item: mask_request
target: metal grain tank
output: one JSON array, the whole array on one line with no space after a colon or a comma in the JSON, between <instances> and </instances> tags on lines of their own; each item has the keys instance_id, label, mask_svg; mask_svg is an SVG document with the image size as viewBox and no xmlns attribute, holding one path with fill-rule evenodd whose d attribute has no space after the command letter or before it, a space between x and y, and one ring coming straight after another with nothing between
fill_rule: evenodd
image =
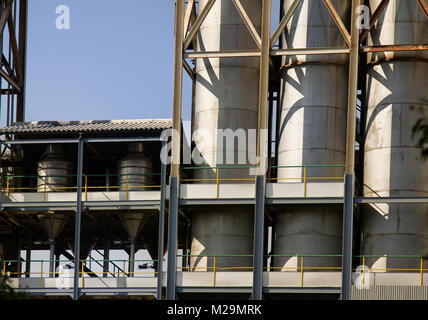
<instances>
[{"instance_id":1,"label":"metal grain tank","mask_svg":"<svg viewBox=\"0 0 428 320\"><path fill-rule=\"evenodd\" d=\"M41 193L52 192L69 192L73 190L67 188L71 187L72 183L73 166L71 162L66 160L65 159L62 146L58 144L52 144L47 147L46 155L42 160L38 162L37 167L38 178L37 181L37 192ZM55 251L55 241L65 226L69 217L67 214L57 213L53 211L49 211L40 216L40 221L48 236L50 247L50 264L49 262L50 277L53 277L54 267L54 263L53 263Z\"/></svg>"},{"instance_id":2,"label":"metal grain tank","mask_svg":"<svg viewBox=\"0 0 428 320\"><path fill-rule=\"evenodd\" d=\"M142 186L150 186L152 183L152 175L144 175L146 174L153 173L153 165L151 159L144 154L143 143L130 143L128 146L128 152L120 161L118 167L120 191L146 191L151 189ZM130 239L129 271L134 273L135 245L136 239L143 226L146 219L146 215L138 212L132 213L123 212L118 215Z\"/></svg>"},{"instance_id":3,"label":"metal grain tank","mask_svg":"<svg viewBox=\"0 0 428 320\"><path fill-rule=\"evenodd\" d=\"M412 128L418 119L423 118L428 121L428 51L406 52L368 54L367 77L367 92L366 103L368 110L366 128L364 171L364 197L428 196L428 165L421 158L421 150L415 147L417 140L412 140ZM374 204L366 207L363 213L363 227L362 253L366 255L428 255L428 206L424 204ZM369 45L392 45L422 43L428 43L428 21L417 1L399 0L391 0L369 35ZM420 268L420 259L397 259L385 258L366 259L366 264L377 269L394 268ZM380 4L381 0L371 0L369 3L372 11Z\"/></svg>"},{"instance_id":4,"label":"metal grain tank","mask_svg":"<svg viewBox=\"0 0 428 320\"><path fill-rule=\"evenodd\" d=\"M66 188L72 185L72 173L73 167L72 163L64 158L62 146L58 144L51 144L47 147L46 156L36 165L38 166L37 170L38 176L37 182L38 192L66 192L71 190Z\"/></svg>"},{"instance_id":5,"label":"metal grain tank","mask_svg":"<svg viewBox=\"0 0 428 320\"><path fill-rule=\"evenodd\" d=\"M346 116L348 72L348 55L297 55L283 58L281 72L282 79L280 100L282 105L281 128L278 145L278 166L343 165L345 161ZM291 255L300 254L341 254L342 218L342 209L325 206L309 207L297 206L283 209L276 217L274 226L275 234L275 254ZM346 43L322 1L303 0L296 10L286 29L286 35L282 42L284 48L344 47ZM278 168L278 183L291 183L302 182L304 168ZM307 168L307 177L343 177L343 168L337 167ZM304 258L305 267L340 267L340 258ZM332 2L349 31L351 11L351 0L337 0ZM298 263L296 258L275 258L275 267L297 267ZM284 0L283 5L285 12L290 8L293 0ZM318 180L318 182L327 182L333 180ZM287 180L291 178L299 178L295 180ZM312 179L307 182L317 182Z\"/></svg>"},{"instance_id":6,"label":"metal grain tank","mask_svg":"<svg viewBox=\"0 0 428 320\"><path fill-rule=\"evenodd\" d=\"M219 151L227 152L225 145L220 151L217 146L217 129L230 129L234 131L240 128L245 130L257 128L257 119L259 71L259 57L250 58L221 58L197 59L196 66L196 79L194 105L193 130L205 129L203 135L204 141L196 141L196 146L204 159L206 165L215 167L218 162ZM192 216L192 240L191 251L192 255L237 254L251 254L253 243L253 208L229 207L225 209L217 207L195 211ZM237 10L231 0L217 0L202 25L198 35L197 46L199 51L208 51L250 49L258 48ZM262 1L246 0L241 2L257 31L260 32ZM217 258L217 267L248 267L252 265L252 257ZM219 178L249 178L248 169L230 169L220 171ZM213 266L213 259L192 257L191 264L195 271L204 271ZM215 178L215 169L211 170L197 170L194 175L195 179ZM247 155L242 146L234 143L235 165L239 154ZM200 10L207 4L207 0L199 0Z\"/></svg>"}]
</instances>

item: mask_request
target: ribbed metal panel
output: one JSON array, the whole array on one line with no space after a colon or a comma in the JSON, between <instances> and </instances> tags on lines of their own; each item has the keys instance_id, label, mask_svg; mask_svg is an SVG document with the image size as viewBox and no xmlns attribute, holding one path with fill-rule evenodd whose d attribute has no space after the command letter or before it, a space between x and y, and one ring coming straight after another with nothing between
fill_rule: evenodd
<instances>
[{"instance_id":1,"label":"ribbed metal panel","mask_svg":"<svg viewBox=\"0 0 428 320\"><path fill-rule=\"evenodd\" d=\"M48 133L62 133L85 132L100 132L133 131L160 130L168 129L172 127L172 119L134 119L132 120L101 120L79 121L42 121L14 123L11 126L0 129L0 133L23 133L27 134Z\"/></svg>"},{"instance_id":2,"label":"ribbed metal panel","mask_svg":"<svg viewBox=\"0 0 428 320\"><path fill-rule=\"evenodd\" d=\"M354 300L428 300L428 286L374 286L369 289L359 289L354 285L351 290L351 299Z\"/></svg>"}]
</instances>

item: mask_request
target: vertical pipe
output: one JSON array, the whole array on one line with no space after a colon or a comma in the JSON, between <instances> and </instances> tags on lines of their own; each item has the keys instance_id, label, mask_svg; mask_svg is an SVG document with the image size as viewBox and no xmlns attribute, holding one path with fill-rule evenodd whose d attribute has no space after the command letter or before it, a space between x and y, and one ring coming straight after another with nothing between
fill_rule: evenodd
<instances>
[{"instance_id":1,"label":"vertical pipe","mask_svg":"<svg viewBox=\"0 0 428 320\"><path fill-rule=\"evenodd\" d=\"M179 186L179 179L175 177L170 177L170 204L168 218L168 243L167 266L167 283L166 300L175 300L176 288L176 275L177 253L177 245L178 223L178 208Z\"/></svg>"},{"instance_id":2,"label":"vertical pipe","mask_svg":"<svg viewBox=\"0 0 428 320\"><path fill-rule=\"evenodd\" d=\"M108 277L109 268L109 264L110 242L110 233L108 233L107 236L105 245L104 249L103 260L103 277Z\"/></svg>"},{"instance_id":3,"label":"vertical pipe","mask_svg":"<svg viewBox=\"0 0 428 320\"><path fill-rule=\"evenodd\" d=\"M256 204L255 208L254 229L254 234L253 273L253 277L252 300L262 300L263 282L263 260L264 238L264 223L265 191L265 176L256 176Z\"/></svg>"},{"instance_id":4,"label":"vertical pipe","mask_svg":"<svg viewBox=\"0 0 428 320\"><path fill-rule=\"evenodd\" d=\"M49 239L50 248L49 265L49 277L54 277L55 263L55 240L53 239Z\"/></svg>"},{"instance_id":5,"label":"vertical pipe","mask_svg":"<svg viewBox=\"0 0 428 320\"><path fill-rule=\"evenodd\" d=\"M350 300L352 269L352 246L353 224L354 191L355 149L356 121L357 94L358 76L359 50L359 29L356 24L357 20L357 8L360 4L361 0L352 0L351 30L351 41L349 65L348 105L346 152L346 164L344 190L343 228L342 249L342 300Z\"/></svg>"},{"instance_id":6,"label":"vertical pipe","mask_svg":"<svg viewBox=\"0 0 428 320\"><path fill-rule=\"evenodd\" d=\"M157 286L157 300L162 300L163 271L163 266L164 244L164 236L165 210L166 188L166 169L167 155L165 145L166 147L167 141L163 139L162 144L161 165L161 194L159 216L159 220L158 243L158 250L157 275L158 279Z\"/></svg>"},{"instance_id":7,"label":"vertical pipe","mask_svg":"<svg viewBox=\"0 0 428 320\"><path fill-rule=\"evenodd\" d=\"M182 91L183 71L183 48L184 26L184 18L185 0L177 0L176 3L175 32L175 52L174 75L173 100L173 116L172 149L171 176L175 178L179 177L180 156L181 126Z\"/></svg>"},{"instance_id":8,"label":"vertical pipe","mask_svg":"<svg viewBox=\"0 0 428 320\"><path fill-rule=\"evenodd\" d=\"M253 277L252 300L261 300L263 288L263 260L264 238L264 224L265 202L266 162L267 157L266 153L267 149L266 140L268 97L269 77L270 47L270 29L271 7L271 0L263 0L262 15L262 34L261 38L262 42L261 46L260 69L259 96L259 104L257 153L259 157L258 171L256 178L256 198L254 222L253 268Z\"/></svg>"},{"instance_id":9,"label":"vertical pipe","mask_svg":"<svg viewBox=\"0 0 428 320\"><path fill-rule=\"evenodd\" d=\"M76 210L75 233L75 242L74 246L75 250L74 265L74 281L73 300L78 300L80 295L79 290L79 285L78 281L79 279L79 268L80 246L80 234L81 222L82 200L82 183L83 161L83 151L84 141L81 135L78 142L78 155L77 178L77 193Z\"/></svg>"},{"instance_id":10,"label":"vertical pipe","mask_svg":"<svg viewBox=\"0 0 428 320\"><path fill-rule=\"evenodd\" d=\"M28 278L30 277L31 269L31 247L32 245L31 236L30 236L27 242L26 255L25 262L26 260L26 265L25 269L26 275L24 276Z\"/></svg>"},{"instance_id":11,"label":"vertical pipe","mask_svg":"<svg viewBox=\"0 0 428 320\"><path fill-rule=\"evenodd\" d=\"M129 277L134 277L135 267L135 238L131 238L130 241L130 249L129 260L128 269Z\"/></svg>"},{"instance_id":12,"label":"vertical pipe","mask_svg":"<svg viewBox=\"0 0 428 320\"><path fill-rule=\"evenodd\" d=\"M168 220L168 258L167 281L167 285L166 300L175 300L176 286L176 272L178 215L179 181L180 154L181 128L182 85L183 65L183 45L184 23L184 18L185 0L177 0L176 5L175 28L175 54L174 77L173 112L172 154L170 188L170 204Z\"/></svg>"},{"instance_id":13,"label":"vertical pipe","mask_svg":"<svg viewBox=\"0 0 428 320\"><path fill-rule=\"evenodd\" d=\"M18 95L17 102L17 111L16 118L17 122L23 122L25 119L25 102L26 80L26 58L27 36L27 26L28 14L27 10L28 6L28 0L20 0L19 7L19 42L18 46L19 50L19 57L14 57L20 61L21 70L22 74L21 73L22 83L20 83L22 88L22 92Z\"/></svg>"},{"instance_id":14,"label":"vertical pipe","mask_svg":"<svg viewBox=\"0 0 428 320\"><path fill-rule=\"evenodd\" d=\"M56 272L56 269L57 271L60 263L60 254L61 253L56 253L55 258L56 262L55 260L55 277L59 277L59 273ZM56 251L58 252L58 250Z\"/></svg>"},{"instance_id":15,"label":"vertical pipe","mask_svg":"<svg viewBox=\"0 0 428 320\"><path fill-rule=\"evenodd\" d=\"M18 239L17 262L17 266L16 270L17 274L17 277L21 277L22 275L22 260L21 255L22 239L20 234Z\"/></svg>"}]
</instances>

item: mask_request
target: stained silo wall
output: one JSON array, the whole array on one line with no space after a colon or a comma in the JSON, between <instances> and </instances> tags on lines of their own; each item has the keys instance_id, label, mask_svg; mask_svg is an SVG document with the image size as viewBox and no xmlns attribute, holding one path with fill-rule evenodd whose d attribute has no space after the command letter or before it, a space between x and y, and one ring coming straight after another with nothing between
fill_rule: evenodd
<instances>
[{"instance_id":1,"label":"stained silo wall","mask_svg":"<svg viewBox=\"0 0 428 320\"><path fill-rule=\"evenodd\" d=\"M278 166L323 166L343 165L345 161L346 116L348 77L348 55L297 55L283 58L281 72L282 81L280 102L282 106L280 134L278 144ZM275 218L275 254L282 255L304 254L327 255L341 254L342 215L341 208L326 207L299 207L284 208ZM303 0L287 26L282 48L299 48L344 47L345 41L322 1ZM334 182L326 177L343 177L343 167L309 167L306 174L310 182ZM295 168L278 168L278 183L303 183L304 169L301 167ZM309 267L340 267L340 258L328 257L320 258L304 258L304 266ZM351 11L351 1L331 1L349 30ZM294 258L275 258L275 267L293 268L301 263ZM283 5L286 12L293 1L285 0ZM325 177L326 179L312 179Z\"/></svg>"},{"instance_id":2,"label":"stained silo wall","mask_svg":"<svg viewBox=\"0 0 428 320\"><path fill-rule=\"evenodd\" d=\"M222 162L219 155L228 151L234 154L234 165L247 165L248 161L245 144L232 143L228 145L225 140L222 148L217 140L217 129L246 130L257 128L258 85L259 81L259 57L246 58L222 58L196 59L196 81L194 99L193 131L199 130L201 140L196 141L196 146L204 160L203 166L214 167L226 161L224 157ZM253 243L253 207L230 207L224 208L216 207L215 209L205 208L192 213L192 244L191 251L193 255L251 254ZM217 0L200 28L197 41L198 50L205 51L257 49L257 46L231 0ZM246 0L241 2L256 29L260 33L262 1ZM251 257L217 258L216 267L248 267L252 265ZM219 172L219 179L249 178L249 169L224 169ZM192 257L191 264L195 271L203 271L213 266L213 258ZM195 170L193 179L216 179L216 169ZM224 180L220 183L245 183L245 181ZM199 5L200 11L206 4L207 0L200 0ZM238 163L239 154L247 159L244 163ZM199 183L215 183L212 181L199 181Z\"/></svg>"},{"instance_id":3,"label":"stained silo wall","mask_svg":"<svg viewBox=\"0 0 428 320\"><path fill-rule=\"evenodd\" d=\"M366 103L368 110L366 128L364 167L364 196L369 197L428 196L428 164L421 159L421 150L416 147L417 140L412 138L412 128L419 119L428 119L428 52L408 52L375 53L368 55L367 68L367 92ZM426 204L373 204L365 207L363 213L363 226L362 253L366 255L423 255L428 253L428 217ZM428 43L428 21L417 1L391 0L368 37L369 45L392 45L422 43ZM366 259L366 264L378 271L383 271L387 268L420 268L420 259L388 258L383 257ZM370 4L372 11L380 4L381 0L370 0Z\"/></svg>"}]
</instances>

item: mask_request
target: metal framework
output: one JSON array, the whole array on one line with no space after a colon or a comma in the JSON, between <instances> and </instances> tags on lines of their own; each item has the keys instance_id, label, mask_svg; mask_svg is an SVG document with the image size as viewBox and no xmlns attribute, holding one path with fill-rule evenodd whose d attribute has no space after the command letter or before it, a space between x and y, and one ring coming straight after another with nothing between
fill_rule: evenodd
<instances>
[{"instance_id":1,"label":"metal framework","mask_svg":"<svg viewBox=\"0 0 428 320\"><path fill-rule=\"evenodd\" d=\"M0 96L5 96L7 109L6 114L6 124L9 125L14 122L24 121L25 115L26 59L27 25L27 18L28 0L0 0L0 24L1 52L1 61L0 76L5 82L1 81ZM8 43L4 43L4 38L8 38ZM7 37L5 37L6 28L8 31Z\"/></svg>"},{"instance_id":2,"label":"metal framework","mask_svg":"<svg viewBox=\"0 0 428 320\"><path fill-rule=\"evenodd\" d=\"M257 32L239 0L232 0L257 46L257 50L235 50L208 52L196 51L195 39L200 27L213 6L216 0L209 0L204 8L197 9L194 1L177 0L175 26L176 33L175 52L173 115L172 156L169 196L168 229L168 254L166 298L171 300L176 299L176 293L184 290L176 285L178 220L180 207L235 204L254 205L254 219L253 286L244 290L252 295L252 299L262 299L262 293L276 291L271 288L263 288L263 260L265 208L286 204L343 204L344 212L342 267L342 299L349 299L351 286L352 224L354 204L369 203L428 203L428 197L400 198L396 197L380 198L363 198L354 196L355 165L354 160L355 149L356 107L359 55L369 52L408 51L428 50L428 44L415 44L388 46L368 46L362 45L371 29L360 31L354 26L350 31L345 27L330 0L322 0L341 33L347 45L343 47L331 48L275 49L276 44L302 0L295 0L287 11L274 32L270 35L271 19L270 12L271 0L263 0L262 25L261 34ZM273 57L315 54L349 54L350 60L347 130L347 154L344 197L330 198L266 198L266 169L268 156L266 140L260 133L258 138L257 155L262 159L256 179L256 197L243 199L180 199L181 106L183 82L183 68L194 82L195 75L187 59L241 57L260 57L259 102L259 115L258 130L267 129L269 63ZM83 145L87 143L161 141L160 138L135 138L96 138L2 141L2 145L21 144L34 144L67 143L76 144L79 150L77 179L78 183L76 201L24 203L3 202L0 209L15 210L76 210L75 241L75 270L79 270L80 214L84 209L99 210L110 209L114 210L152 208L159 208L158 261L157 298L162 300L163 268L162 258L164 243L164 223L167 186L165 161L163 160L161 182L161 200L145 201L138 200L95 202L82 199ZM7 124L24 120L25 69L27 8L27 0L1 0L0 30L2 34L7 26L9 33L9 59L2 55L2 67L0 74L7 83L7 89L1 89L1 94L8 98ZM383 0L375 12L371 15L370 28L372 28L390 0ZM79 291L76 272L74 276L74 283L73 298L78 299L79 295L89 290ZM353 9L352 22L356 20L356 8L363 0L353 0ZM427 5L424 0L411 0L418 1L422 10L428 15ZM133 289L113 289L117 292L131 292ZM222 292L230 288L216 287L215 291ZM16 27L17 20L19 25L19 34ZM145 289L134 289L140 292Z\"/></svg>"},{"instance_id":3,"label":"metal framework","mask_svg":"<svg viewBox=\"0 0 428 320\"><path fill-rule=\"evenodd\" d=\"M348 116L347 121L346 165L343 206L344 210L343 245L342 264L343 268L342 279L342 299L346 300L350 299L352 263L352 229L353 219L355 167L354 160L356 136L356 121L357 93L360 53L372 52L409 51L428 50L428 44L415 44L388 46L361 46L364 40L390 0L383 0L370 19L370 28L361 32L356 28L357 14L356 10L359 5L363 4L363 0L352 0L351 31L347 29L330 0L322 0L340 32L346 43L346 47L332 48L273 49L302 0L295 0L283 17L272 36L270 36L270 16L271 0L263 0L261 36L255 29L244 8L239 0L232 0L247 28L257 45L259 49L246 50L196 51L195 38L204 20L210 11L216 0L209 0L203 8L196 12L195 1L188 1L186 9L185 0L176 0L176 27L173 114L174 127L180 133L181 116L182 80L182 68L188 73L191 79L195 82L195 75L186 59L242 57L260 57L259 109L257 155L262 159L259 165L259 169L263 169L266 164L267 148L265 141L260 133L266 128L269 69L269 61L271 57L282 56L321 54L349 54ZM253 286L252 299L261 299L263 290L262 285L262 273L263 263L260 259L264 240L263 232L264 228L265 187L266 179L265 174L261 174L256 177L255 217ZM177 191L179 184L180 135L176 133L173 137L173 158L170 195L170 224L177 216L179 202ZM168 268L168 278L167 299L174 299L176 290L175 276L176 246L175 239L170 236L168 244L169 251ZM427 5L424 0L413 0L418 2L422 10L428 15ZM193 50L188 49L193 42Z\"/></svg>"}]
</instances>

